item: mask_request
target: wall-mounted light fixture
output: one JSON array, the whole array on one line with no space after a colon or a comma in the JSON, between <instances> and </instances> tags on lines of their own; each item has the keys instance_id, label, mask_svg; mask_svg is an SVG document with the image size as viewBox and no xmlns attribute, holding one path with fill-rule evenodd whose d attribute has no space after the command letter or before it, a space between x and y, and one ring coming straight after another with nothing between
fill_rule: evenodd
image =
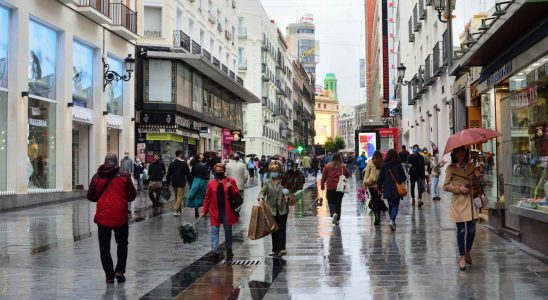
<instances>
[{"instance_id":1,"label":"wall-mounted light fixture","mask_svg":"<svg viewBox=\"0 0 548 300\"><path fill-rule=\"evenodd\" d=\"M21 93L21 97L28 97L29 96L29 92L27 91L22 91Z\"/></svg>"},{"instance_id":2,"label":"wall-mounted light fixture","mask_svg":"<svg viewBox=\"0 0 548 300\"><path fill-rule=\"evenodd\" d=\"M104 91L106 87L106 86L112 82L113 81L129 81L134 70L133 68L134 66L135 60L130 53L124 60L125 68L125 69L127 73L122 75L117 73L117 72L110 70L110 67L103 58L104 76Z\"/></svg>"},{"instance_id":3,"label":"wall-mounted light fixture","mask_svg":"<svg viewBox=\"0 0 548 300\"><path fill-rule=\"evenodd\" d=\"M406 81L404 80L406 68L404 64L402 63L401 62L397 68L398 79L397 77L397 79L398 83L404 86L406 86L412 83L411 81Z\"/></svg>"},{"instance_id":4,"label":"wall-mounted light fixture","mask_svg":"<svg viewBox=\"0 0 548 300\"><path fill-rule=\"evenodd\" d=\"M72 102L68 102L67 105L68 108L73 107L74 107L74 103Z\"/></svg>"},{"instance_id":5,"label":"wall-mounted light fixture","mask_svg":"<svg viewBox=\"0 0 548 300\"><path fill-rule=\"evenodd\" d=\"M108 115L108 111L104 111L102 112L103 116L107 116Z\"/></svg>"},{"instance_id":6,"label":"wall-mounted light fixture","mask_svg":"<svg viewBox=\"0 0 548 300\"><path fill-rule=\"evenodd\" d=\"M135 117L132 117L131 120L131 122L134 122L135 121Z\"/></svg>"}]
</instances>

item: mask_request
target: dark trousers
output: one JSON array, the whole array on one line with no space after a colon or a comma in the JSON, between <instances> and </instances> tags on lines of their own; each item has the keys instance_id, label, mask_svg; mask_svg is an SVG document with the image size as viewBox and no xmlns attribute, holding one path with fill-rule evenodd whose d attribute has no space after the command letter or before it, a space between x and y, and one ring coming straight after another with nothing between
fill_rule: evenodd
<instances>
[{"instance_id":1,"label":"dark trousers","mask_svg":"<svg viewBox=\"0 0 548 300\"><path fill-rule=\"evenodd\" d=\"M376 221L381 219L380 218L380 214L383 209L384 206L385 208L385 205L377 188L371 187L372 188L368 188L371 198L370 200L369 207L375 215L376 219Z\"/></svg>"},{"instance_id":2,"label":"dark trousers","mask_svg":"<svg viewBox=\"0 0 548 300\"><path fill-rule=\"evenodd\" d=\"M160 200L162 188L162 183L160 182L151 182L149 185L148 191L149 197L153 204L153 207L156 207L160 205Z\"/></svg>"},{"instance_id":3,"label":"dark trousers","mask_svg":"<svg viewBox=\"0 0 548 300\"><path fill-rule=\"evenodd\" d=\"M422 195L424 191L424 178L410 178L410 184L411 184L410 188L411 198L414 199L415 199L415 184L417 185L418 193L418 199L420 200L422 199Z\"/></svg>"},{"instance_id":4,"label":"dark trousers","mask_svg":"<svg viewBox=\"0 0 548 300\"><path fill-rule=\"evenodd\" d=\"M475 220L464 222L456 222L457 228L457 239L459 250L460 256L464 256L466 251L468 253L471 249L475 238L476 224Z\"/></svg>"},{"instance_id":5,"label":"dark trousers","mask_svg":"<svg viewBox=\"0 0 548 300\"><path fill-rule=\"evenodd\" d=\"M125 273L126 264L128 248L128 225L127 223L116 228L111 228L98 224L98 235L101 263L107 278L112 280L115 276L115 273ZM110 249L112 231L114 231L114 235L117 246L117 262L116 267L114 270Z\"/></svg>"},{"instance_id":6,"label":"dark trousers","mask_svg":"<svg viewBox=\"0 0 548 300\"><path fill-rule=\"evenodd\" d=\"M317 178L318 173L318 169L316 168L311 168L311 173L313 177L314 175L314 178Z\"/></svg>"},{"instance_id":7,"label":"dark trousers","mask_svg":"<svg viewBox=\"0 0 548 300\"><path fill-rule=\"evenodd\" d=\"M345 193L341 192L337 192L334 188L333 190L327 190L326 195L330 212L330 215L332 218L335 213L338 215L338 220L340 220L341 216L342 199Z\"/></svg>"},{"instance_id":8,"label":"dark trousers","mask_svg":"<svg viewBox=\"0 0 548 300\"><path fill-rule=\"evenodd\" d=\"M389 204L389 213L391 221L395 223L396 218L398 214L400 199L401 198L398 198L394 199L387 199Z\"/></svg>"},{"instance_id":9,"label":"dark trousers","mask_svg":"<svg viewBox=\"0 0 548 300\"><path fill-rule=\"evenodd\" d=\"M287 222L288 214L284 214L284 215L273 216L279 229L273 233L271 234L272 238L272 251L277 253L278 252L286 249L286 226Z\"/></svg>"}]
</instances>

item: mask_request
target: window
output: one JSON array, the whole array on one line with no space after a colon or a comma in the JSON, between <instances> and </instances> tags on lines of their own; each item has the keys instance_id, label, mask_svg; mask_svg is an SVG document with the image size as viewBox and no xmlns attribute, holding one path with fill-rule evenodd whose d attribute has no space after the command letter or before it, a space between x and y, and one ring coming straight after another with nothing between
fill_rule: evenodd
<instances>
[{"instance_id":1,"label":"window","mask_svg":"<svg viewBox=\"0 0 548 300\"><path fill-rule=\"evenodd\" d=\"M188 34L192 40L193 38L194 40L194 21L191 19L189 19L189 30Z\"/></svg>"},{"instance_id":2,"label":"window","mask_svg":"<svg viewBox=\"0 0 548 300\"><path fill-rule=\"evenodd\" d=\"M172 60L167 60L151 59L147 62L148 64L148 80L146 80L147 89L145 101L150 102L154 102L173 103L174 101L172 94Z\"/></svg>"},{"instance_id":3,"label":"window","mask_svg":"<svg viewBox=\"0 0 548 300\"><path fill-rule=\"evenodd\" d=\"M9 38L9 10L0 6L0 88L7 88L8 72L8 60Z\"/></svg>"},{"instance_id":4,"label":"window","mask_svg":"<svg viewBox=\"0 0 548 300\"><path fill-rule=\"evenodd\" d=\"M92 108L93 92L93 49L79 42L75 41L73 43L73 64L72 71L73 69L72 80L72 102L77 106L88 108Z\"/></svg>"},{"instance_id":5,"label":"window","mask_svg":"<svg viewBox=\"0 0 548 300\"><path fill-rule=\"evenodd\" d=\"M189 68L179 62L177 65L177 93L176 91L177 99L177 103L184 106L188 108L192 108L191 104L192 98L192 74Z\"/></svg>"},{"instance_id":6,"label":"window","mask_svg":"<svg viewBox=\"0 0 548 300\"><path fill-rule=\"evenodd\" d=\"M238 61L239 65L243 65L244 52L244 48L240 47L238 49Z\"/></svg>"},{"instance_id":7,"label":"window","mask_svg":"<svg viewBox=\"0 0 548 300\"><path fill-rule=\"evenodd\" d=\"M230 102L228 94L224 93L222 95L222 110L221 115L222 120L226 122L230 122L230 115L229 117L230 111Z\"/></svg>"},{"instance_id":8,"label":"window","mask_svg":"<svg viewBox=\"0 0 548 300\"><path fill-rule=\"evenodd\" d=\"M211 53L209 54L214 55L214 41L211 37L210 40L210 45L209 49Z\"/></svg>"},{"instance_id":9,"label":"window","mask_svg":"<svg viewBox=\"0 0 548 300\"><path fill-rule=\"evenodd\" d=\"M323 107L325 110L326 108L326 104L324 102Z\"/></svg>"},{"instance_id":10,"label":"window","mask_svg":"<svg viewBox=\"0 0 548 300\"><path fill-rule=\"evenodd\" d=\"M199 36L200 42L200 46L202 47L206 46L204 45L205 39L205 33L203 29L200 29L200 38Z\"/></svg>"},{"instance_id":11,"label":"window","mask_svg":"<svg viewBox=\"0 0 548 300\"><path fill-rule=\"evenodd\" d=\"M214 109L214 117L219 118L221 118L222 110L222 105L221 94L220 90L216 89L215 88L214 94L213 101Z\"/></svg>"},{"instance_id":12,"label":"window","mask_svg":"<svg viewBox=\"0 0 548 300\"><path fill-rule=\"evenodd\" d=\"M315 30L313 29L297 29L297 33L305 33L314 34L315 32Z\"/></svg>"},{"instance_id":13,"label":"window","mask_svg":"<svg viewBox=\"0 0 548 300\"><path fill-rule=\"evenodd\" d=\"M55 134L56 130L56 104L47 101L43 101L32 98L28 100L28 159L26 168L28 177L28 189L52 189L56 187L55 171L56 161L56 138Z\"/></svg>"},{"instance_id":14,"label":"window","mask_svg":"<svg viewBox=\"0 0 548 300\"><path fill-rule=\"evenodd\" d=\"M123 115L123 81L113 81L106 86L106 93L107 109L108 113L118 115ZM123 62L120 60L110 56L107 56L107 63L109 64L110 70L117 72L119 74L123 74Z\"/></svg>"},{"instance_id":15,"label":"window","mask_svg":"<svg viewBox=\"0 0 548 300\"><path fill-rule=\"evenodd\" d=\"M52 99L56 99L56 69L57 47L57 32L54 30L35 21L31 20L29 24L29 72L28 76L29 84L29 94L37 96Z\"/></svg>"},{"instance_id":16,"label":"window","mask_svg":"<svg viewBox=\"0 0 548 300\"><path fill-rule=\"evenodd\" d=\"M144 9L143 25L144 29L144 37L162 37L162 11L161 7L157 7L145 6ZM178 25L182 26L182 22ZM182 20L182 13L181 18Z\"/></svg>"},{"instance_id":17,"label":"window","mask_svg":"<svg viewBox=\"0 0 548 300\"><path fill-rule=\"evenodd\" d=\"M208 91L205 87L203 90L203 108L202 112L207 115L211 115L212 101L211 96L212 98L212 95L209 90Z\"/></svg>"},{"instance_id":18,"label":"window","mask_svg":"<svg viewBox=\"0 0 548 300\"><path fill-rule=\"evenodd\" d=\"M299 40L298 43L298 52L299 60L304 63L315 63L315 52L313 48L315 48L315 41L313 40Z\"/></svg>"},{"instance_id":19,"label":"window","mask_svg":"<svg viewBox=\"0 0 548 300\"><path fill-rule=\"evenodd\" d=\"M7 190L7 116L7 99L8 93L4 91L0 90L0 191L4 191Z\"/></svg>"},{"instance_id":20,"label":"window","mask_svg":"<svg viewBox=\"0 0 548 300\"><path fill-rule=\"evenodd\" d=\"M179 8L177 8L176 28L178 30L183 30L183 13L181 9Z\"/></svg>"},{"instance_id":21,"label":"window","mask_svg":"<svg viewBox=\"0 0 548 300\"><path fill-rule=\"evenodd\" d=\"M193 85L192 91L193 97L193 104L192 106L195 111L202 112L203 104L203 80L201 76L197 73L192 73L193 81L192 79Z\"/></svg>"}]
</instances>

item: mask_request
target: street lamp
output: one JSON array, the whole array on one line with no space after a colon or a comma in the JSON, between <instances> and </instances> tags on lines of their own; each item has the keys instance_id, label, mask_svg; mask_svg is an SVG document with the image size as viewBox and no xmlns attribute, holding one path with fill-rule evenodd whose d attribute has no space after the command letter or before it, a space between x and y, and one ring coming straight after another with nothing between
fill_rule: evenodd
<instances>
[{"instance_id":1,"label":"street lamp","mask_svg":"<svg viewBox=\"0 0 548 300\"><path fill-rule=\"evenodd\" d=\"M405 81L404 79L406 68L403 64L404 63L400 63L398 67L397 66L398 81L401 85L406 86L410 84L412 82L408 81Z\"/></svg>"},{"instance_id":2,"label":"street lamp","mask_svg":"<svg viewBox=\"0 0 548 300\"><path fill-rule=\"evenodd\" d=\"M124 75L119 74L115 71L110 70L110 66L106 63L104 59L103 58L104 72L104 91L106 87L106 86L112 82L113 81L129 81L134 70L135 69L133 69L135 61L135 57L134 59L131 54L127 54L129 55L124 59L124 64L127 74L122 74Z\"/></svg>"},{"instance_id":3,"label":"street lamp","mask_svg":"<svg viewBox=\"0 0 548 300\"><path fill-rule=\"evenodd\" d=\"M448 21L442 19L442 13L445 12L446 0L434 0L433 3L434 8L438 13L438 17L439 21L443 23L447 23Z\"/></svg>"}]
</instances>

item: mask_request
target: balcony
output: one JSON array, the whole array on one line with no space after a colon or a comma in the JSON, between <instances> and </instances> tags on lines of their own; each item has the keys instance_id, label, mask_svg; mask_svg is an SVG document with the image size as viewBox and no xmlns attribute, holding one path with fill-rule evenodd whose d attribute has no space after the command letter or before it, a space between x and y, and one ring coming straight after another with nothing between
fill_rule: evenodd
<instances>
[{"instance_id":1,"label":"balcony","mask_svg":"<svg viewBox=\"0 0 548 300\"><path fill-rule=\"evenodd\" d=\"M441 50L441 42L437 42L434 47L433 49L432 60L432 68L433 76L435 77L439 77L442 72L442 67L443 67L442 63Z\"/></svg>"},{"instance_id":2,"label":"balcony","mask_svg":"<svg viewBox=\"0 0 548 300\"><path fill-rule=\"evenodd\" d=\"M240 70L247 70L247 59L242 59L239 61L238 68Z\"/></svg>"},{"instance_id":3,"label":"balcony","mask_svg":"<svg viewBox=\"0 0 548 300\"><path fill-rule=\"evenodd\" d=\"M137 40L139 37L137 33L137 13L126 6L122 3L111 3L111 7L112 25L113 25L112 30L123 38L129 40Z\"/></svg>"},{"instance_id":4,"label":"balcony","mask_svg":"<svg viewBox=\"0 0 548 300\"><path fill-rule=\"evenodd\" d=\"M229 77L230 77L235 80L236 78L236 77L235 73L231 70L229 72Z\"/></svg>"},{"instance_id":5,"label":"balcony","mask_svg":"<svg viewBox=\"0 0 548 300\"><path fill-rule=\"evenodd\" d=\"M78 12L79 12L93 21L101 25L112 24L111 14L110 9L111 9L110 4L110 0L79 0L76 4Z\"/></svg>"},{"instance_id":6,"label":"balcony","mask_svg":"<svg viewBox=\"0 0 548 300\"><path fill-rule=\"evenodd\" d=\"M442 38L442 61L444 66L447 66L448 64L449 59L449 55L452 55L451 50L452 46L451 45L452 42L449 39L448 31L447 30L443 33Z\"/></svg>"},{"instance_id":7,"label":"balcony","mask_svg":"<svg viewBox=\"0 0 548 300\"><path fill-rule=\"evenodd\" d=\"M408 30L409 38L409 42L413 42L415 41L415 37L413 31L413 20L411 16L408 23Z\"/></svg>"},{"instance_id":8,"label":"balcony","mask_svg":"<svg viewBox=\"0 0 548 300\"><path fill-rule=\"evenodd\" d=\"M199 43L198 43L194 41L192 41L192 52L193 54L197 54L201 55L202 53L202 49Z\"/></svg>"},{"instance_id":9,"label":"balcony","mask_svg":"<svg viewBox=\"0 0 548 300\"><path fill-rule=\"evenodd\" d=\"M243 86L244 84L244 82L242 78L238 76L236 76L236 80L239 84Z\"/></svg>"},{"instance_id":10,"label":"balcony","mask_svg":"<svg viewBox=\"0 0 548 300\"><path fill-rule=\"evenodd\" d=\"M428 86L432 85L435 81L436 79L434 76L433 78L433 74L432 69L433 71L432 64L432 56L430 53L425 60L425 69L424 76L425 84Z\"/></svg>"},{"instance_id":11,"label":"balcony","mask_svg":"<svg viewBox=\"0 0 548 300\"><path fill-rule=\"evenodd\" d=\"M224 73L228 74L228 67L224 64L221 65L221 69Z\"/></svg>"},{"instance_id":12,"label":"balcony","mask_svg":"<svg viewBox=\"0 0 548 300\"><path fill-rule=\"evenodd\" d=\"M421 30L422 24L419 20L419 16L418 7L416 3L413 10L413 16L414 32L418 32Z\"/></svg>"},{"instance_id":13,"label":"balcony","mask_svg":"<svg viewBox=\"0 0 548 300\"><path fill-rule=\"evenodd\" d=\"M220 68L220 63L219 59L218 59L215 57L213 57L212 60L213 65L214 65Z\"/></svg>"},{"instance_id":14,"label":"balcony","mask_svg":"<svg viewBox=\"0 0 548 300\"><path fill-rule=\"evenodd\" d=\"M191 41L189 36L182 31L180 30L174 30L174 50L183 50L190 54L191 51Z\"/></svg>"},{"instance_id":15,"label":"balcony","mask_svg":"<svg viewBox=\"0 0 548 300\"><path fill-rule=\"evenodd\" d=\"M419 19L421 20L425 20L427 15L427 12L424 5L424 0L419 0Z\"/></svg>"},{"instance_id":16,"label":"balcony","mask_svg":"<svg viewBox=\"0 0 548 300\"><path fill-rule=\"evenodd\" d=\"M426 85L425 72L425 66L421 65L419 68L418 72L419 88L420 93L425 93L428 89L428 85Z\"/></svg>"},{"instance_id":17,"label":"balcony","mask_svg":"<svg viewBox=\"0 0 548 300\"><path fill-rule=\"evenodd\" d=\"M202 51L202 55L207 61L211 62L211 55L207 50L203 49Z\"/></svg>"}]
</instances>

